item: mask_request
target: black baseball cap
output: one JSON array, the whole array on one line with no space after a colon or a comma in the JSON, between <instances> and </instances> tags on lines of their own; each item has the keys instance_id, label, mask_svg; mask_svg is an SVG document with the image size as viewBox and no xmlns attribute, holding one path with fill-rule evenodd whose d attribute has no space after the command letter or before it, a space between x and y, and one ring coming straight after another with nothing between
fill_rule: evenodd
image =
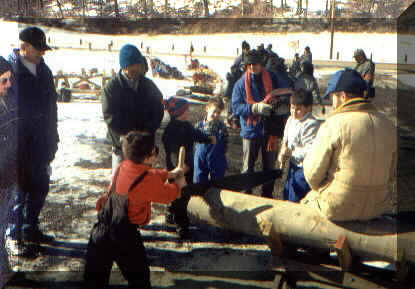
<instances>
[{"instance_id":1,"label":"black baseball cap","mask_svg":"<svg viewBox=\"0 0 415 289\"><path fill-rule=\"evenodd\" d=\"M33 27L28 27L22 30L19 34L19 39L30 44L35 48L40 51L51 50L51 47L48 46L46 42L46 37L44 32L40 28L32 26Z\"/></svg>"}]
</instances>

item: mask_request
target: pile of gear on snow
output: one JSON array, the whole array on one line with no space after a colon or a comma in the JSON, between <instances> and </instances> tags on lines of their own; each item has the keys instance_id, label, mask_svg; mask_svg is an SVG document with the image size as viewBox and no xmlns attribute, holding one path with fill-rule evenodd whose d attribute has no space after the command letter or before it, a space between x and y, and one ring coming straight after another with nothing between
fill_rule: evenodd
<instances>
[{"instance_id":1,"label":"pile of gear on snow","mask_svg":"<svg viewBox=\"0 0 415 289\"><path fill-rule=\"evenodd\" d=\"M158 59L159 58L154 58L150 60L150 64L152 71L153 77L158 76L162 78L183 80L184 78L183 74L175 67L172 67Z\"/></svg>"}]
</instances>

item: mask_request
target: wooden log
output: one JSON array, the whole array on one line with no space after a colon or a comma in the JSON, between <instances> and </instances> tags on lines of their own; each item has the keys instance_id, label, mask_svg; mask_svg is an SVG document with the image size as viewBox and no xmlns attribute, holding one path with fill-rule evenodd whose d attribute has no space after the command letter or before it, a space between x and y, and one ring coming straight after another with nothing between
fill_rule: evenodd
<instances>
[{"instance_id":1,"label":"wooden log","mask_svg":"<svg viewBox=\"0 0 415 289\"><path fill-rule=\"evenodd\" d=\"M407 262L415 265L415 228L399 226L399 234L396 221L384 218L363 222L338 222L334 223L328 220L315 209L299 204L287 201L269 199L231 191L212 188L203 196L191 196L187 209L190 220L194 223L203 223L235 231L263 237L278 245L280 241L298 245L325 249L332 248L339 236L344 235L348 242L348 246L355 257L360 257L364 260L381 260L394 263L401 261L403 253ZM266 233L273 231L273 235Z\"/></svg>"}]
</instances>

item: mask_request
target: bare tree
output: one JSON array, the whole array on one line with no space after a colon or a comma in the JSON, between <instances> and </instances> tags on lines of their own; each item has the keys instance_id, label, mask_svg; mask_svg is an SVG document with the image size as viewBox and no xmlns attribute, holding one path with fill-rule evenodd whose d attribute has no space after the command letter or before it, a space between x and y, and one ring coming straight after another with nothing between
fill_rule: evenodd
<instances>
[{"instance_id":1,"label":"bare tree","mask_svg":"<svg viewBox=\"0 0 415 289\"><path fill-rule=\"evenodd\" d=\"M326 6L325 13L327 16L328 12L329 4L329 0L326 0Z\"/></svg>"},{"instance_id":2,"label":"bare tree","mask_svg":"<svg viewBox=\"0 0 415 289\"><path fill-rule=\"evenodd\" d=\"M120 16L118 2L117 0L114 0L114 10L116 18L119 18Z\"/></svg>"},{"instance_id":3,"label":"bare tree","mask_svg":"<svg viewBox=\"0 0 415 289\"><path fill-rule=\"evenodd\" d=\"M240 3L241 7L241 16L244 16L245 12L245 8L244 5L245 7L244 2L246 1L242 0L241 1L241 5Z\"/></svg>"},{"instance_id":4,"label":"bare tree","mask_svg":"<svg viewBox=\"0 0 415 289\"><path fill-rule=\"evenodd\" d=\"M62 9L61 4L59 0L56 0L58 7L60 12L61 18L65 18L64 17Z\"/></svg>"},{"instance_id":5,"label":"bare tree","mask_svg":"<svg viewBox=\"0 0 415 289\"><path fill-rule=\"evenodd\" d=\"M154 11L154 9L153 0L147 0L148 2L147 4L148 12L151 16L152 15Z\"/></svg>"},{"instance_id":6,"label":"bare tree","mask_svg":"<svg viewBox=\"0 0 415 289\"><path fill-rule=\"evenodd\" d=\"M302 13L302 5L303 7L302 3L302 0L297 0L297 15L303 14Z\"/></svg>"},{"instance_id":7,"label":"bare tree","mask_svg":"<svg viewBox=\"0 0 415 289\"><path fill-rule=\"evenodd\" d=\"M209 1L207 0L203 0L204 12L204 16L207 17L209 16L209 9L208 4L209 6Z\"/></svg>"},{"instance_id":8,"label":"bare tree","mask_svg":"<svg viewBox=\"0 0 415 289\"><path fill-rule=\"evenodd\" d=\"M309 2L310 1L306 0L306 4L305 17L307 17L308 10L308 6Z\"/></svg>"}]
</instances>

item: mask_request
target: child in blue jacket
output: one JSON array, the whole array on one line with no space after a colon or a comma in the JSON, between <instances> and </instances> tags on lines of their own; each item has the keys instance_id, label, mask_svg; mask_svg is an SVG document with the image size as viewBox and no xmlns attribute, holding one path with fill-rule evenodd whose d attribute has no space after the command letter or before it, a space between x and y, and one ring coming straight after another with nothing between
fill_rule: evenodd
<instances>
[{"instance_id":1,"label":"child in blue jacket","mask_svg":"<svg viewBox=\"0 0 415 289\"><path fill-rule=\"evenodd\" d=\"M197 123L196 128L210 136L215 136L216 140L216 143L196 143L195 147L194 166L194 172L193 183L204 183L211 179L218 179L224 177L227 166L226 156L228 135L226 126L222 120L220 120L220 115L224 108L224 104L221 98L212 98L206 106L206 112L207 114L206 119Z\"/></svg>"}]
</instances>

